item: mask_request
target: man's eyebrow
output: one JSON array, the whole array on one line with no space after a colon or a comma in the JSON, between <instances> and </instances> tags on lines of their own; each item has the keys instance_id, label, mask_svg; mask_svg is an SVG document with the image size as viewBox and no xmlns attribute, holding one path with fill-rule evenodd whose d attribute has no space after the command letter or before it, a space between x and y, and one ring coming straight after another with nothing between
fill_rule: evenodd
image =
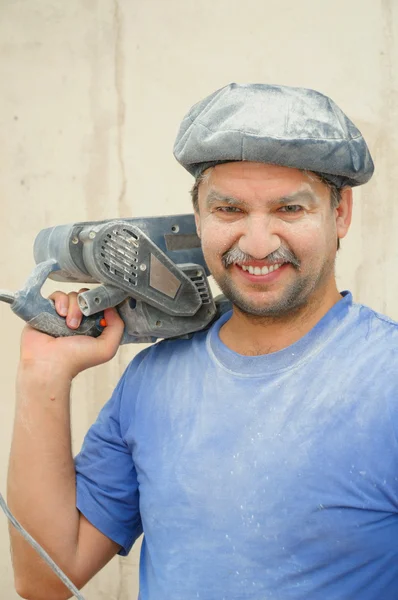
<instances>
[{"instance_id":1,"label":"man's eyebrow","mask_svg":"<svg viewBox=\"0 0 398 600\"><path fill-rule=\"evenodd\" d=\"M216 204L221 203L226 204L229 206L239 206L244 207L248 206L246 202L232 196L222 194L222 193L213 189L209 191L206 200L206 204L207 208L210 208Z\"/></svg>"},{"instance_id":2,"label":"man's eyebrow","mask_svg":"<svg viewBox=\"0 0 398 600\"><path fill-rule=\"evenodd\" d=\"M272 199L267 203L271 208L277 205L291 204L295 202L306 202L313 206L319 204L319 198L315 193L309 190L301 190L285 196ZM206 200L206 204L207 208L212 208L215 204L222 203L231 206L248 207L248 204L244 201L235 197L223 194L213 189L209 191Z\"/></svg>"},{"instance_id":3,"label":"man's eyebrow","mask_svg":"<svg viewBox=\"0 0 398 600\"><path fill-rule=\"evenodd\" d=\"M300 190L294 193L278 198L276 198L270 201L270 206L281 204L289 204L301 202L306 202L312 205L318 205L320 201L317 195L313 192L309 190Z\"/></svg>"}]
</instances>

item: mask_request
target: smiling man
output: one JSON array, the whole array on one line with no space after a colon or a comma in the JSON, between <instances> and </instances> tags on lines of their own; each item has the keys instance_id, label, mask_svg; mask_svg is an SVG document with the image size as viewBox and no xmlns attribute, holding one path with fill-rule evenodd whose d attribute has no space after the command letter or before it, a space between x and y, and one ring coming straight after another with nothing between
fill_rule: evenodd
<instances>
[{"instance_id":1,"label":"smiling man","mask_svg":"<svg viewBox=\"0 0 398 600\"><path fill-rule=\"evenodd\" d=\"M261 339L265 341L264 352L269 348L269 335L264 339L264 326L269 333L271 326L280 333L273 341L273 348L277 349L295 341L312 327L341 297L337 289L334 274L336 241L346 234L351 218L352 196L350 187L341 191L338 207L332 202L330 188L313 175L290 168L252 162L234 162L211 167L198 188L196 219L206 261L213 275L224 293L234 305L233 315L220 332L225 343L229 337L236 350L246 354L245 345L261 347ZM284 335L289 324L289 339Z\"/></svg>"},{"instance_id":2,"label":"smiling man","mask_svg":"<svg viewBox=\"0 0 398 600\"><path fill-rule=\"evenodd\" d=\"M175 145L175 157L196 177L192 193L197 227L208 267L234 307L206 330L187 339L163 341L143 351L132 361L89 433L75 462L71 458L69 413L70 383L78 372L110 359L116 351L124 327L114 311L107 311L108 326L98 339L54 339L27 328L23 334L14 437L10 461L9 500L14 513L79 586L84 585L115 553L127 554L140 534L144 533L140 565L140 600L396 600L398 585L398 410L398 324L353 301L350 292L338 292L334 271L336 251L351 225L352 187L366 182L373 173L373 162L360 132L331 100L312 90L276 86L231 84L195 105L183 121ZM67 598L67 592L17 535L11 532L17 590L26 598ZM54 294L55 305L71 327L81 318L75 295Z\"/></svg>"}]
</instances>

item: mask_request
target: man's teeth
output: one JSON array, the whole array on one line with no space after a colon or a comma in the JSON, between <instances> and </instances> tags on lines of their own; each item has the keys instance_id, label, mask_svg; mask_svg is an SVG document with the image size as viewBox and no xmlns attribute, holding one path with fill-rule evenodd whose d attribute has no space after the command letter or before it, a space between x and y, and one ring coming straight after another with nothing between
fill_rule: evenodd
<instances>
[{"instance_id":1,"label":"man's teeth","mask_svg":"<svg viewBox=\"0 0 398 600\"><path fill-rule=\"evenodd\" d=\"M270 267L265 266L261 268L256 266L257 267L255 267L248 265L241 265L241 267L244 271L248 271L251 275L265 275L275 270L279 269L282 265L283 264L276 264L269 266Z\"/></svg>"}]
</instances>

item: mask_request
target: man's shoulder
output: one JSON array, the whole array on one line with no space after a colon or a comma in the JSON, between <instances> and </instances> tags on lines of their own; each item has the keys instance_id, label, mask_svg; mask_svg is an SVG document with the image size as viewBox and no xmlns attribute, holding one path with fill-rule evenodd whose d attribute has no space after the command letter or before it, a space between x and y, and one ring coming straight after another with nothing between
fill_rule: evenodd
<instances>
[{"instance_id":1,"label":"man's shoulder","mask_svg":"<svg viewBox=\"0 0 398 600\"><path fill-rule=\"evenodd\" d=\"M197 333L186 339L162 340L142 350L132 359L119 383L123 409L127 411L125 414L129 415L138 398L144 398L148 401L148 393L151 398L159 395L163 398L169 394L171 390L175 391L176 385L180 387L183 380L185 385L193 385L197 377L201 377L208 366L208 353L206 347L206 332Z\"/></svg>"},{"instance_id":2,"label":"man's shoulder","mask_svg":"<svg viewBox=\"0 0 398 600\"><path fill-rule=\"evenodd\" d=\"M383 333L389 333L394 339L398 334L398 322L389 316L378 311L365 304L357 303L353 303L357 310L358 320L363 326L372 326L368 333L379 330Z\"/></svg>"},{"instance_id":3,"label":"man's shoulder","mask_svg":"<svg viewBox=\"0 0 398 600\"><path fill-rule=\"evenodd\" d=\"M146 369L149 365L151 368L155 365L159 368L171 368L173 362L180 362L184 360L190 361L197 360L206 350L206 346L207 330L195 332L190 335L179 338L165 339L159 341L139 352L130 363L129 369L135 371L138 369Z\"/></svg>"},{"instance_id":4,"label":"man's shoulder","mask_svg":"<svg viewBox=\"0 0 398 600\"><path fill-rule=\"evenodd\" d=\"M154 344L151 349L154 354L164 354L168 356L175 354L184 354L202 350L205 348L208 329L200 331L197 331L187 335L175 338L163 339Z\"/></svg>"},{"instance_id":5,"label":"man's shoulder","mask_svg":"<svg viewBox=\"0 0 398 600\"><path fill-rule=\"evenodd\" d=\"M396 363L398 360L398 322L392 318L364 304L355 303L353 306L356 310L356 317L351 323L354 346L352 349L354 355L358 352L371 356L383 355L384 359L388 357ZM358 344L355 350L355 340Z\"/></svg>"}]
</instances>

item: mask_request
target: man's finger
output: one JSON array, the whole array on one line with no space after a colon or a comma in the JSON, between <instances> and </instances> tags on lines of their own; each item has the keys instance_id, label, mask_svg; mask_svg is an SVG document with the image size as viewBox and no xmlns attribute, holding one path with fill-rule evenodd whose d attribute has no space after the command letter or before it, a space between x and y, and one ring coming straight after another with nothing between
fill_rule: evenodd
<instances>
[{"instance_id":1,"label":"man's finger","mask_svg":"<svg viewBox=\"0 0 398 600\"><path fill-rule=\"evenodd\" d=\"M68 313L69 305L69 298L67 294L63 292L59 291L54 291L48 298L54 302L55 309L60 316L66 317Z\"/></svg>"},{"instance_id":2,"label":"man's finger","mask_svg":"<svg viewBox=\"0 0 398 600\"><path fill-rule=\"evenodd\" d=\"M110 350L115 353L120 343L123 334L124 328L124 323L120 316L115 308L109 308L104 311L104 318L106 322L106 325L101 335L98 339L104 346L108 351Z\"/></svg>"},{"instance_id":3,"label":"man's finger","mask_svg":"<svg viewBox=\"0 0 398 600\"><path fill-rule=\"evenodd\" d=\"M66 322L68 326L73 329L77 329L81 322L83 316L80 308L77 301L77 293L72 291L69 295L69 305L67 317Z\"/></svg>"}]
</instances>

